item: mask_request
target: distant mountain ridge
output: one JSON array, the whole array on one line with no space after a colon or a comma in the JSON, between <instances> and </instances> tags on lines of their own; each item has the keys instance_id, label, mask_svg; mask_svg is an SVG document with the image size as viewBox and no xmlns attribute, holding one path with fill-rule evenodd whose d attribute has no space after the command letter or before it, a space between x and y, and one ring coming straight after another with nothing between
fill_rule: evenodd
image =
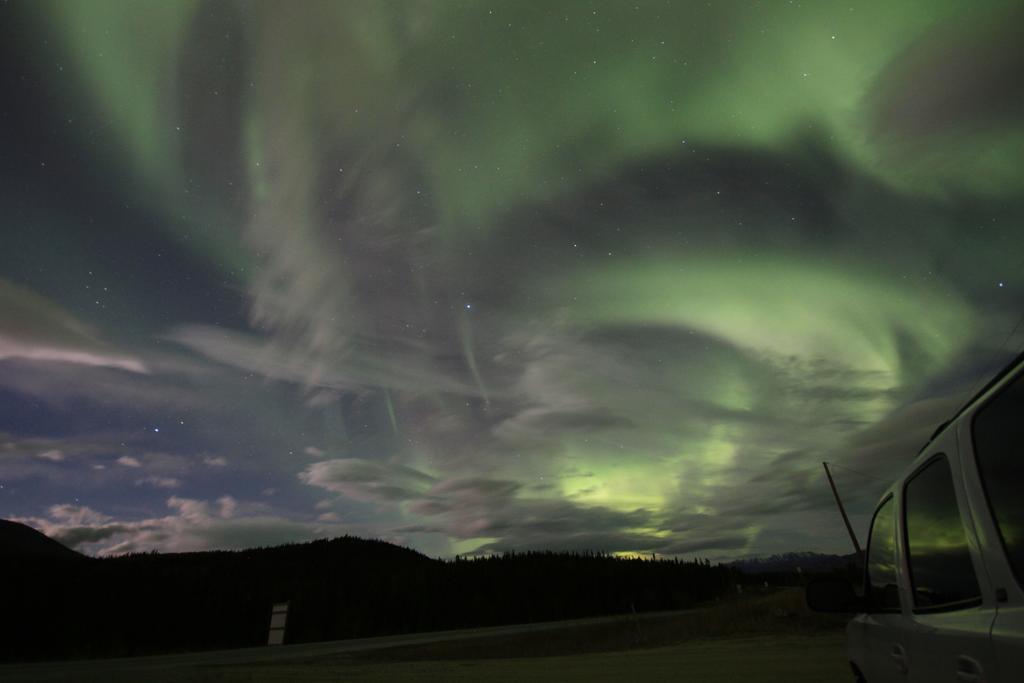
<instances>
[{"instance_id":1,"label":"distant mountain ridge","mask_svg":"<svg viewBox=\"0 0 1024 683\"><path fill-rule=\"evenodd\" d=\"M803 552L791 552L766 556L756 556L744 558L727 563L731 567L749 574L802 571L811 572L824 572L846 568L851 563L857 563L857 556L853 553L846 555L825 554L814 552L805 551Z\"/></svg>"},{"instance_id":2,"label":"distant mountain ridge","mask_svg":"<svg viewBox=\"0 0 1024 683\"><path fill-rule=\"evenodd\" d=\"M0 560L31 558L57 559L87 558L32 527L16 522L0 519Z\"/></svg>"}]
</instances>

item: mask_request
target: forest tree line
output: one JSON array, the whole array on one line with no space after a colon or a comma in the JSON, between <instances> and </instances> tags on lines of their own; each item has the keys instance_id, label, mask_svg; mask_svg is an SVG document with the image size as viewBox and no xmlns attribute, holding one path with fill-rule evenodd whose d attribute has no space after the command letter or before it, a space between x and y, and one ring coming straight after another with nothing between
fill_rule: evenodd
<instances>
[{"instance_id":1,"label":"forest tree line","mask_svg":"<svg viewBox=\"0 0 1024 683\"><path fill-rule=\"evenodd\" d=\"M735 570L703 560L618 558L598 553L525 552L470 559L437 560L385 542L348 537L271 548L174 554L134 554L108 558L27 558L6 561L4 618L0 622L0 658L6 661L123 656L265 645L272 603L289 601L285 643L294 643L567 619L684 608L734 592L737 579Z\"/></svg>"}]
</instances>

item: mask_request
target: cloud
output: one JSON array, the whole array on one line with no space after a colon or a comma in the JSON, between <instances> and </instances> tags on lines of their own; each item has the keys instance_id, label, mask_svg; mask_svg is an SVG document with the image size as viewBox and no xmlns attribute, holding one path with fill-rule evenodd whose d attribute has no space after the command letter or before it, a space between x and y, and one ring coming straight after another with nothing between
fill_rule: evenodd
<instances>
[{"instance_id":1,"label":"cloud","mask_svg":"<svg viewBox=\"0 0 1024 683\"><path fill-rule=\"evenodd\" d=\"M197 389L197 385L208 385L211 379L218 378L212 366L207 368L201 383L193 375L197 369L186 364L158 360L155 356L148 361L153 366L147 374L128 372L112 366L63 363L45 363L19 358L11 358L3 362L4 373L0 373L0 386L10 391L34 398L51 406L60 407L83 401L108 409L157 409L162 411L189 409L215 410L217 405L209 399L209 394Z\"/></svg>"},{"instance_id":2,"label":"cloud","mask_svg":"<svg viewBox=\"0 0 1024 683\"><path fill-rule=\"evenodd\" d=\"M299 479L305 483L339 493L354 500L365 502L394 502L418 498L426 488L435 482L434 478L409 467L385 464L361 459L334 459L310 464L299 475Z\"/></svg>"},{"instance_id":3,"label":"cloud","mask_svg":"<svg viewBox=\"0 0 1024 683\"><path fill-rule=\"evenodd\" d=\"M328 489L362 502L388 502L403 505L408 512L425 521L420 523L402 524L389 528L388 533L403 535L440 533L450 538L464 540L496 538L501 540L482 543L480 552L549 548L594 549L612 552L635 550L653 551L669 547L669 541L658 532L657 515L648 510L639 509L622 511L600 506L523 496L524 488L521 482L480 477L455 477L439 480L410 468L358 460L332 460L311 465L299 476L305 483Z\"/></svg>"},{"instance_id":4,"label":"cloud","mask_svg":"<svg viewBox=\"0 0 1024 683\"><path fill-rule=\"evenodd\" d=\"M217 500L219 507L219 516L226 519L234 517L239 507L239 502L233 497L225 495Z\"/></svg>"},{"instance_id":5,"label":"cloud","mask_svg":"<svg viewBox=\"0 0 1024 683\"><path fill-rule=\"evenodd\" d=\"M15 359L44 363L56 362L90 366L115 368L136 373L146 373L147 369L140 360L114 351L101 342L93 330L56 304L29 290L0 278L0 360Z\"/></svg>"},{"instance_id":6,"label":"cloud","mask_svg":"<svg viewBox=\"0 0 1024 683\"><path fill-rule=\"evenodd\" d=\"M225 467L229 464L226 458L222 456L208 456L203 458L204 464L211 467Z\"/></svg>"},{"instance_id":7,"label":"cloud","mask_svg":"<svg viewBox=\"0 0 1024 683\"><path fill-rule=\"evenodd\" d=\"M6 457L12 460L16 458L20 460L29 458L54 462L83 459L87 459L108 454L119 449L119 442L109 434L87 434L63 437L47 436L24 436L15 434L0 432L0 457Z\"/></svg>"},{"instance_id":8,"label":"cloud","mask_svg":"<svg viewBox=\"0 0 1024 683\"><path fill-rule=\"evenodd\" d=\"M46 517L14 518L79 551L99 555L106 555L154 550L162 552L189 552L216 548L237 549L311 540L322 537L343 535L345 531L332 520L303 522L267 514L261 504L245 503L223 495L214 507L208 501L172 496L165 501L171 515L128 521L114 519L89 507L67 504L51 506Z\"/></svg>"},{"instance_id":9,"label":"cloud","mask_svg":"<svg viewBox=\"0 0 1024 683\"><path fill-rule=\"evenodd\" d=\"M844 489L867 497L863 504L871 506L884 489L913 459L940 425L952 417L968 396L969 388L959 387L959 391L944 395L938 395L908 402L878 421L854 433L829 459L841 465L833 475L841 479ZM842 469L843 466L850 467L866 476Z\"/></svg>"},{"instance_id":10,"label":"cloud","mask_svg":"<svg viewBox=\"0 0 1024 683\"><path fill-rule=\"evenodd\" d=\"M620 511L601 506L587 506L561 500L522 499L503 505L487 505L479 507L461 507L450 513L446 521L446 531L456 538L499 537L503 543L521 548L532 547L537 548L550 543L555 537L578 538L599 533L624 534L632 530L652 526L653 514L646 510ZM629 533L630 538L645 538L644 544L660 543L642 533Z\"/></svg>"},{"instance_id":11,"label":"cloud","mask_svg":"<svg viewBox=\"0 0 1024 683\"><path fill-rule=\"evenodd\" d=\"M150 486L158 488L169 489L180 487L182 483L179 479L171 477L148 476L135 481L135 486Z\"/></svg>"},{"instance_id":12,"label":"cloud","mask_svg":"<svg viewBox=\"0 0 1024 683\"><path fill-rule=\"evenodd\" d=\"M120 457L115 461L122 466L137 468L142 466L140 461L136 458L132 456L125 455Z\"/></svg>"},{"instance_id":13,"label":"cloud","mask_svg":"<svg viewBox=\"0 0 1024 683\"><path fill-rule=\"evenodd\" d=\"M509 480L496 480L479 477L462 477L444 480L437 483L427 491L426 496L431 498L485 501L489 504L510 499L522 488L522 484Z\"/></svg>"},{"instance_id":14,"label":"cloud","mask_svg":"<svg viewBox=\"0 0 1024 683\"><path fill-rule=\"evenodd\" d=\"M94 352L72 349L41 346L26 344L4 336L0 336L0 360L11 359L18 359L45 363L56 362L98 367L114 368L139 373L147 373L146 367L138 360L133 358L113 356Z\"/></svg>"},{"instance_id":15,"label":"cloud","mask_svg":"<svg viewBox=\"0 0 1024 683\"><path fill-rule=\"evenodd\" d=\"M69 504L59 504L49 507L49 513L50 517L62 523L76 525L97 525L109 522L111 518L88 507L84 506Z\"/></svg>"},{"instance_id":16,"label":"cloud","mask_svg":"<svg viewBox=\"0 0 1024 683\"><path fill-rule=\"evenodd\" d=\"M63 544L73 549L78 549L99 544L117 536L136 533L140 531L140 527L130 524L110 523L96 526L83 526L51 527L47 534Z\"/></svg>"},{"instance_id":17,"label":"cloud","mask_svg":"<svg viewBox=\"0 0 1024 683\"><path fill-rule=\"evenodd\" d=\"M201 325L184 325L171 331L166 338L221 364L271 379L297 384L306 388L345 390L352 391L367 387L383 387L414 392L422 391L424 387L454 393L476 395L479 390L458 375L465 373L445 372L445 352L413 339L399 338L347 337L337 350L319 349L313 356L273 336L262 336Z\"/></svg>"}]
</instances>

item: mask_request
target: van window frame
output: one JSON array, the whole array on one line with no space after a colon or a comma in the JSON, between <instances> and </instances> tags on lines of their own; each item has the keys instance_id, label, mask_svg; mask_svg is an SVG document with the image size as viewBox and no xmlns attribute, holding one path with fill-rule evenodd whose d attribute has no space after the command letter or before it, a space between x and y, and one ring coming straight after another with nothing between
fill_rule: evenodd
<instances>
[{"instance_id":1,"label":"van window frame","mask_svg":"<svg viewBox=\"0 0 1024 683\"><path fill-rule=\"evenodd\" d=\"M902 537L907 574L910 585L910 606L913 614L929 614L958 611L979 606L983 604L983 593L970 545L959 500L956 494L956 486L953 475L953 468L946 453L937 453L930 457L905 478L902 484L901 509L899 513L902 526ZM978 596L971 598L942 604L919 607L916 602L916 593L913 570L913 561L907 523L907 489L911 482L926 469L941 460L945 461L953 489L957 515L963 529L966 546L974 575L974 581L978 588Z\"/></svg>"},{"instance_id":2,"label":"van window frame","mask_svg":"<svg viewBox=\"0 0 1024 683\"><path fill-rule=\"evenodd\" d=\"M1007 546L1000 521L992 502L985 472L982 466L977 445L975 423L978 418L991 403L996 400L1011 386L1020 381L1024 381L1024 370L1010 374L998 389L989 396L974 409L969 421L971 450L975 466L989 516L995 529L999 542L999 547L1002 551L1004 560L1018 586L1024 589L1024 566L1018 570L1011 558L1010 550Z\"/></svg>"},{"instance_id":3,"label":"van window frame","mask_svg":"<svg viewBox=\"0 0 1024 683\"><path fill-rule=\"evenodd\" d=\"M896 572L896 582L899 605L895 607L876 607L873 603L870 569L870 561L872 544L875 528L875 522L880 511L891 502L896 507L895 495L891 491L880 501L873 512L869 526L869 533L864 555L864 594L867 599L868 613L898 614L903 612L903 597L899 585L899 575L900 555L897 542L899 537L897 528L898 514L897 510L893 510L893 537L892 542L894 555L893 561Z\"/></svg>"}]
</instances>

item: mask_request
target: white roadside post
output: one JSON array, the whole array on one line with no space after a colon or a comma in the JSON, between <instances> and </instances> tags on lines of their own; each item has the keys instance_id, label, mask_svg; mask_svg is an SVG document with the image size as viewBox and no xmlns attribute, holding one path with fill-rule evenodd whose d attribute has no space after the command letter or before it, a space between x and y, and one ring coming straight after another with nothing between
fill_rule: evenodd
<instances>
[{"instance_id":1,"label":"white roadside post","mask_svg":"<svg viewBox=\"0 0 1024 683\"><path fill-rule=\"evenodd\" d=\"M270 622L268 640L268 645L283 645L288 608L289 602L287 602L273 604Z\"/></svg>"}]
</instances>

